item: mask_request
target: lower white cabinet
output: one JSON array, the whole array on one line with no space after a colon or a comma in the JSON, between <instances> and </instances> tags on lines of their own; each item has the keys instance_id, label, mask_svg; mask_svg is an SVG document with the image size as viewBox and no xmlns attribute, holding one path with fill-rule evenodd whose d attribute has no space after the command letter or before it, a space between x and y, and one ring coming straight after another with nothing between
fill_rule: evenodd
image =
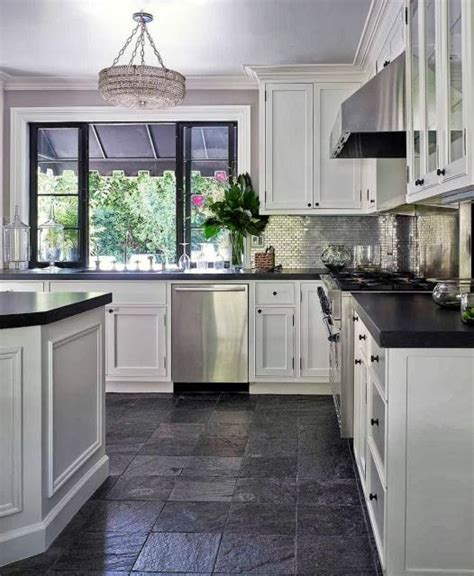
<instances>
[{"instance_id":1,"label":"lower white cabinet","mask_svg":"<svg viewBox=\"0 0 474 576\"><path fill-rule=\"evenodd\" d=\"M255 376L260 377L293 377L295 372L295 307L282 307L262 306L255 309Z\"/></svg>"},{"instance_id":2,"label":"lower white cabinet","mask_svg":"<svg viewBox=\"0 0 474 576\"><path fill-rule=\"evenodd\" d=\"M120 377L140 379L165 379L168 373L166 322L166 306L110 305L106 311L107 348L106 372L108 377Z\"/></svg>"},{"instance_id":3,"label":"lower white cabinet","mask_svg":"<svg viewBox=\"0 0 474 576\"><path fill-rule=\"evenodd\" d=\"M313 283L302 283L301 288L300 338L300 375L303 377L313 377L319 379L327 379L329 371L329 344L327 331L323 321L319 298L317 290L323 284L317 282Z\"/></svg>"},{"instance_id":4,"label":"lower white cabinet","mask_svg":"<svg viewBox=\"0 0 474 576\"><path fill-rule=\"evenodd\" d=\"M353 446L355 459L363 485L365 491L366 466L367 452L367 446L366 442L367 438L367 369L365 360L360 353L358 354L356 349L355 357L354 380L354 427Z\"/></svg>"}]
</instances>

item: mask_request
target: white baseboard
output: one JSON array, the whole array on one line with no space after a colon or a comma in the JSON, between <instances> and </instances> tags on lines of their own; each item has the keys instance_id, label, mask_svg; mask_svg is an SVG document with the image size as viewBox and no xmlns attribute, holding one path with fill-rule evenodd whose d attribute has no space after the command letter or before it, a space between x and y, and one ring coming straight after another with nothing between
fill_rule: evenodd
<instances>
[{"instance_id":1,"label":"white baseboard","mask_svg":"<svg viewBox=\"0 0 474 576\"><path fill-rule=\"evenodd\" d=\"M43 521L5 534L0 536L0 567L44 552L61 532L84 504L108 477L109 471L109 457L104 455L98 462L87 471L73 487L48 514Z\"/></svg>"},{"instance_id":2,"label":"white baseboard","mask_svg":"<svg viewBox=\"0 0 474 576\"><path fill-rule=\"evenodd\" d=\"M282 383L268 382L251 382L249 385L249 390L250 394L272 394L289 395L293 394L302 395L331 395L330 383L317 383L313 382L309 383L305 382L286 382Z\"/></svg>"},{"instance_id":3,"label":"white baseboard","mask_svg":"<svg viewBox=\"0 0 474 576\"><path fill-rule=\"evenodd\" d=\"M125 393L173 393L173 383L169 382L152 382L134 381L136 382L107 380L106 383L106 392Z\"/></svg>"}]
</instances>

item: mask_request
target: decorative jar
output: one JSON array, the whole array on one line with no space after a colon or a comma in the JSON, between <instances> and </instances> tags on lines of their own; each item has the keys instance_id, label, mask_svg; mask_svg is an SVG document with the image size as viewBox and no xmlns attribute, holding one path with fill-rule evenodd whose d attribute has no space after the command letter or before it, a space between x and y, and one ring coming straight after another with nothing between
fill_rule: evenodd
<instances>
[{"instance_id":1,"label":"decorative jar","mask_svg":"<svg viewBox=\"0 0 474 576\"><path fill-rule=\"evenodd\" d=\"M339 271L343 269L346 265L350 263L352 258L350 252L344 245L330 244L323 251L321 257L322 261L329 270L335 271Z\"/></svg>"}]
</instances>

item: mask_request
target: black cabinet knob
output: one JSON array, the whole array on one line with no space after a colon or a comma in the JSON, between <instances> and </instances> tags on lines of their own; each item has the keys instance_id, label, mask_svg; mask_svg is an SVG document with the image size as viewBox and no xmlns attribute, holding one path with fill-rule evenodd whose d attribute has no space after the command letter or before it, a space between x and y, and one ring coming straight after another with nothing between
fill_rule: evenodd
<instances>
[{"instance_id":1,"label":"black cabinet knob","mask_svg":"<svg viewBox=\"0 0 474 576\"><path fill-rule=\"evenodd\" d=\"M370 420L371 426L379 426L379 419L373 419L373 418Z\"/></svg>"},{"instance_id":2,"label":"black cabinet knob","mask_svg":"<svg viewBox=\"0 0 474 576\"><path fill-rule=\"evenodd\" d=\"M354 317L352 318L354 322L359 320L360 319L356 316L352 316Z\"/></svg>"},{"instance_id":3,"label":"black cabinet knob","mask_svg":"<svg viewBox=\"0 0 474 576\"><path fill-rule=\"evenodd\" d=\"M366 335L359 335L359 340L366 340Z\"/></svg>"},{"instance_id":4,"label":"black cabinet knob","mask_svg":"<svg viewBox=\"0 0 474 576\"><path fill-rule=\"evenodd\" d=\"M311 205L313 204L309 203L306 205L311 208L313 206Z\"/></svg>"},{"instance_id":5,"label":"black cabinet knob","mask_svg":"<svg viewBox=\"0 0 474 576\"><path fill-rule=\"evenodd\" d=\"M261 311L263 310L259 309L256 311L260 314L263 312Z\"/></svg>"},{"instance_id":6,"label":"black cabinet knob","mask_svg":"<svg viewBox=\"0 0 474 576\"><path fill-rule=\"evenodd\" d=\"M319 206L319 202L317 202L313 205L316 207Z\"/></svg>"},{"instance_id":7,"label":"black cabinet knob","mask_svg":"<svg viewBox=\"0 0 474 576\"><path fill-rule=\"evenodd\" d=\"M444 176L446 172L445 169L440 169L438 168L436 173L437 173L438 177L439 176L443 175Z\"/></svg>"},{"instance_id":8,"label":"black cabinet knob","mask_svg":"<svg viewBox=\"0 0 474 576\"><path fill-rule=\"evenodd\" d=\"M362 363L362 360L360 359L355 359L355 364L357 365Z\"/></svg>"},{"instance_id":9,"label":"black cabinet knob","mask_svg":"<svg viewBox=\"0 0 474 576\"><path fill-rule=\"evenodd\" d=\"M415 180L415 184L416 186L420 186L424 184L424 179L422 178L420 178Z\"/></svg>"},{"instance_id":10,"label":"black cabinet knob","mask_svg":"<svg viewBox=\"0 0 474 576\"><path fill-rule=\"evenodd\" d=\"M370 202L371 203L375 203L375 199L371 199Z\"/></svg>"},{"instance_id":11,"label":"black cabinet knob","mask_svg":"<svg viewBox=\"0 0 474 576\"><path fill-rule=\"evenodd\" d=\"M112 309L110 309L108 310L109 314L113 314L114 312L114 310Z\"/></svg>"},{"instance_id":12,"label":"black cabinet knob","mask_svg":"<svg viewBox=\"0 0 474 576\"><path fill-rule=\"evenodd\" d=\"M390 60L385 60L383 64L383 66L384 68L390 64Z\"/></svg>"},{"instance_id":13,"label":"black cabinet knob","mask_svg":"<svg viewBox=\"0 0 474 576\"><path fill-rule=\"evenodd\" d=\"M370 359L372 363L377 362L379 362L379 356L377 355L371 355Z\"/></svg>"},{"instance_id":14,"label":"black cabinet knob","mask_svg":"<svg viewBox=\"0 0 474 576\"><path fill-rule=\"evenodd\" d=\"M277 295L277 291L273 291L273 295L276 296Z\"/></svg>"},{"instance_id":15,"label":"black cabinet knob","mask_svg":"<svg viewBox=\"0 0 474 576\"><path fill-rule=\"evenodd\" d=\"M369 499L370 501L374 500L377 501L377 494L371 493L369 495Z\"/></svg>"}]
</instances>

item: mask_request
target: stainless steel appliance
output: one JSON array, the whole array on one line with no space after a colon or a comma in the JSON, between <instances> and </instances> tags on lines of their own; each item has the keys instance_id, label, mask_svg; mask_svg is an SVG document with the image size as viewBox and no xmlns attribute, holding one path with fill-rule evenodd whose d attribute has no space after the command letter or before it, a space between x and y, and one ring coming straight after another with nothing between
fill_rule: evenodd
<instances>
[{"instance_id":1,"label":"stainless steel appliance","mask_svg":"<svg viewBox=\"0 0 474 576\"><path fill-rule=\"evenodd\" d=\"M330 153L332 157L349 158L406 158L405 105L404 89L405 85L405 52L390 63L377 74L342 103L330 139Z\"/></svg>"},{"instance_id":2,"label":"stainless steel appliance","mask_svg":"<svg viewBox=\"0 0 474 576\"><path fill-rule=\"evenodd\" d=\"M342 437L353 437L353 422L354 384L353 380L354 360L353 338L354 328L354 321L351 298L351 293L364 291L383 292L400 291L423 292L432 291L436 284L423 278L418 278L409 273L394 273L349 271L320 276L325 286L327 294L322 290L318 292L322 311L328 331L328 336L330 343L330 382Z\"/></svg>"},{"instance_id":3,"label":"stainless steel appliance","mask_svg":"<svg viewBox=\"0 0 474 576\"><path fill-rule=\"evenodd\" d=\"M237 284L193 285L184 284L172 286L172 378L174 383L248 383L248 285Z\"/></svg>"}]
</instances>

